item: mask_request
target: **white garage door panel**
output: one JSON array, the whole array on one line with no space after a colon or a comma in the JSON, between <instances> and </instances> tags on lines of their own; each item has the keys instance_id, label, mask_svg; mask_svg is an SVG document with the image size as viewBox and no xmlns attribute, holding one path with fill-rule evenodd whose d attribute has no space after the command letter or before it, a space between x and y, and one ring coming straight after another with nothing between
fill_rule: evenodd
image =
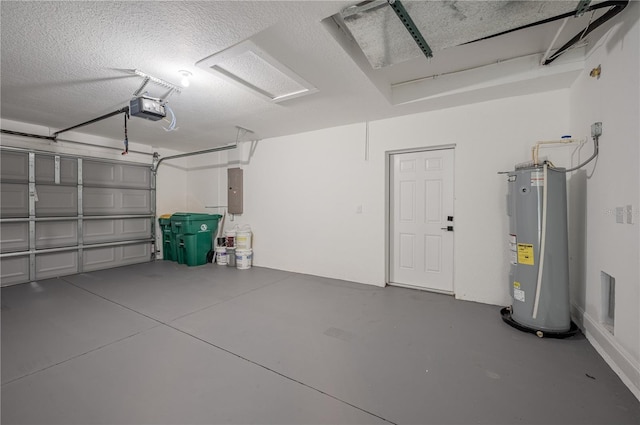
<instances>
[{"instance_id":1,"label":"white garage door panel","mask_svg":"<svg viewBox=\"0 0 640 425\"><path fill-rule=\"evenodd\" d=\"M28 250L29 245L28 232L29 226L27 222L21 222L17 223L4 223L0 224L0 252L14 252Z\"/></svg>"},{"instance_id":2,"label":"white garage door panel","mask_svg":"<svg viewBox=\"0 0 640 425\"><path fill-rule=\"evenodd\" d=\"M83 181L85 186L115 187L149 189L151 186L151 175L149 166L141 166L85 160L83 164Z\"/></svg>"},{"instance_id":3,"label":"white garage door panel","mask_svg":"<svg viewBox=\"0 0 640 425\"><path fill-rule=\"evenodd\" d=\"M149 190L126 189L85 187L83 195L83 210L85 215L107 215L130 214L151 214L151 198Z\"/></svg>"},{"instance_id":4,"label":"white garage door panel","mask_svg":"<svg viewBox=\"0 0 640 425\"><path fill-rule=\"evenodd\" d=\"M128 187L132 187L139 188L149 189L151 185L150 182L150 172L149 167L122 166L122 184Z\"/></svg>"},{"instance_id":5,"label":"white garage door panel","mask_svg":"<svg viewBox=\"0 0 640 425\"><path fill-rule=\"evenodd\" d=\"M29 282L29 256L22 256L20 257L0 258L0 278L1 286L6 286L14 284Z\"/></svg>"},{"instance_id":6,"label":"white garage door panel","mask_svg":"<svg viewBox=\"0 0 640 425\"><path fill-rule=\"evenodd\" d=\"M40 151L36 152L0 146L0 262L0 285L4 286L89 271L151 261L153 257L155 180L150 165L120 161L113 161Z\"/></svg>"},{"instance_id":7,"label":"white garage door panel","mask_svg":"<svg viewBox=\"0 0 640 425\"><path fill-rule=\"evenodd\" d=\"M84 224L84 243L87 244L149 238L151 237L151 222L149 218L134 218L130 219L85 220Z\"/></svg>"},{"instance_id":8,"label":"white garage door panel","mask_svg":"<svg viewBox=\"0 0 640 425\"><path fill-rule=\"evenodd\" d=\"M28 217L29 213L28 188L28 184L24 184L2 183L0 186L0 215L2 218L17 217Z\"/></svg>"},{"instance_id":9,"label":"white garage door panel","mask_svg":"<svg viewBox=\"0 0 640 425\"><path fill-rule=\"evenodd\" d=\"M72 221L63 221L41 222L36 222L36 248L39 249L72 246L78 244L77 233L77 227L78 229L77 219Z\"/></svg>"},{"instance_id":10,"label":"white garage door panel","mask_svg":"<svg viewBox=\"0 0 640 425\"><path fill-rule=\"evenodd\" d=\"M41 217L68 216L76 216L78 212L77 191L77 186L47 185L36 185L37 198L36 207L36 216Z\"/></svg>"},{"instance_id":11,"label":"white garage door panel","mask_svg":"<svg viewBox=\"0 0 640 425\"><path fill-rule=\"evenodd\" d=\"M84 262L83 267L84 271L91 271L138 263L147 262L150 260L151 250L151 243L145 243L143 244L136 244L120 246L86 249L83 256Z\"/></svg>"},{"instance_id":12,"label":"white garage door panel","mask_svg":"<svg viewBox=\"0 0 640 425\"><path fill-rule=\"evenodd\" d=\"M55 156L37 155L35 159L35 173L36 183L56 183L55 178ZM76 185L78 180L77 171L77 160L71 158L59 157L59 184L65 184Z\"/></svg>"},{"instance_id":13,"label":"white garage door panel","mask_svg":"<svg viewBox=\"0 0 640 425\"><path fill-rule=\"evenodd\" d=\"M151 252L150 251L151 245L148 243L144 244L138 244L126 245L118 247L121 251L121 257L123 264L133 264L142 262L149 261L150 256Z\"/></svg>"},{"instance_id":14,"label":"white garage door panel","mask_svg":"<svg viewBox=\"0 0 640 425\"><path fill-rule=\"evenodd\" d=\"M0 156L0 176L3 181L28 182L29 171L28 164L28 153L24 152L17 152L3 151Z\"/></svg>"},{"instance_id":15,"label":"white garage door panel","mask_svg":"<svg viewBox=\"0 0 640 425\"><path fill-rule=\"evenodd\" d=\"M74 274L78 272L78 256L76 251L68 251L64 252L61 252L45 254L38 254L36 257L36 279L43 279Z\"/></svg>"}]
</instances>

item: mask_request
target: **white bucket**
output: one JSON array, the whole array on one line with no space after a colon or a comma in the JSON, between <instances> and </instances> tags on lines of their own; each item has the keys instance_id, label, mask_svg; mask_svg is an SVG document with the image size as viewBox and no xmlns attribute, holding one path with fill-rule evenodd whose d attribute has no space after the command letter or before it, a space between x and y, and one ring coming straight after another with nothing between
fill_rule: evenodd
<instances>
[{"instance_id":1,"label":"white bucket","mask_svg":"<svg viewBox=\"0 0 640 425\"><path fill-rule=\"evenodd\" d=\"M236 261L237 269L247 269L251 268L252 262L252 249L236 249Z\"/></svg>"},{"instance_id":2,"label":"white bucket","mask_svg":"<svg viewBox=\"0 0 640 425\"><path fill-rule=\"evenodd\" d=\"M227 258L226 247L217 247L215 248L216 262L220 265L226 265L227 263Z\"/></svg>"},{"instance_id":3,"label":"white bucket","mask_svg":"<svg viewBox=\"0 0 640 425\"><path fill-rule=\"evenodd\" d=\"M250 229L248 230L242 229L244 230L239 230L236 234L236 247L239 249L246 249L250 250L252 247L252 233Z\"/></svg>"}]
</instances>

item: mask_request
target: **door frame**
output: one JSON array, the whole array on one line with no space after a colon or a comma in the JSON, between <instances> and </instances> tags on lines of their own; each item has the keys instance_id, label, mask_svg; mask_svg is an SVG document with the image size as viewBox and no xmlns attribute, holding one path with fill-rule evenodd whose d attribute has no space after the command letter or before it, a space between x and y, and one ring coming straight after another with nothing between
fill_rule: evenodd
<instances>
[{"instance_id":1,"label":"door frame","mask_svg":"<svg viewBox=\"0 0 640 425\"><path fill-rule=\"evenodd\" d=\"M385 151L385 286L390 285L390 277L391 261L394 261L390 258L391 246L390 248L391 238L391 210L393 203L391 199L391 194L392 160L394 155L408 153L454 149L454 177L453 188L454 212L456 199L455 192L455 153L456 143L450 144L400 149ZM455 231L454 233L454 248L453 293L443 292L450 295L455 294ZM441 292L436 290L429 290L433 292ZM411 289L419 289L412 286ZM394 286L403 286L395 284Z\"/></svg>"}]
</instances>

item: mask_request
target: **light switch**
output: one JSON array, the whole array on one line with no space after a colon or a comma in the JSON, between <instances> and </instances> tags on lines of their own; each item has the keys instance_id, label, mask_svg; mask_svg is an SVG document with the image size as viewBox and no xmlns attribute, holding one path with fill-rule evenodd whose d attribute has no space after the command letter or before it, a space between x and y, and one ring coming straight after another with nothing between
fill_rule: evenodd
<instances>
[{"instance_id":1,"label":"light switch","mask_svg":"<svg viewBox=\"0 0 640 425\"><path fill-rule=\"evenodd\" d=\"M616 223L620 224L624 224L624 207L616 207L615 211L616 213Z\"/></svg>"},{"instance_id":2,"label":"light switch","mask_svg":"<svg viewBox=\"0 0 640 425\"><path fill-rule=\"evenodd\" d=\"M634 224L633 217L633 206L631 205L627 205L626 208L626 220L627 224Z\"/></svg>"}]
</instances>

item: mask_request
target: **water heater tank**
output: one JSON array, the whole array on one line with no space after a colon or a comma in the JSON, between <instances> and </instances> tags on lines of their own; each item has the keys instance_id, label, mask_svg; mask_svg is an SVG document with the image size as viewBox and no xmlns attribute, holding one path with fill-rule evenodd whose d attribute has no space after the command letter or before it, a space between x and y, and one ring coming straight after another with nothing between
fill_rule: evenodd
<instances>
[{"instance_id":1,"label":"water heater tank","mask_svg":"<svg viewBox=\"0 0 640 425\"><path fill-rule=\"evenodd\" d=\"M524 168L509 172L507 203L508 207L510 260L509 287L512 298L511 317L519 326L531 331L560 333L569 331L571 325L569 299L568 243L567 228L566 176L563 169L556 169L543 165Z\"/></svg>"}]
</instances>

